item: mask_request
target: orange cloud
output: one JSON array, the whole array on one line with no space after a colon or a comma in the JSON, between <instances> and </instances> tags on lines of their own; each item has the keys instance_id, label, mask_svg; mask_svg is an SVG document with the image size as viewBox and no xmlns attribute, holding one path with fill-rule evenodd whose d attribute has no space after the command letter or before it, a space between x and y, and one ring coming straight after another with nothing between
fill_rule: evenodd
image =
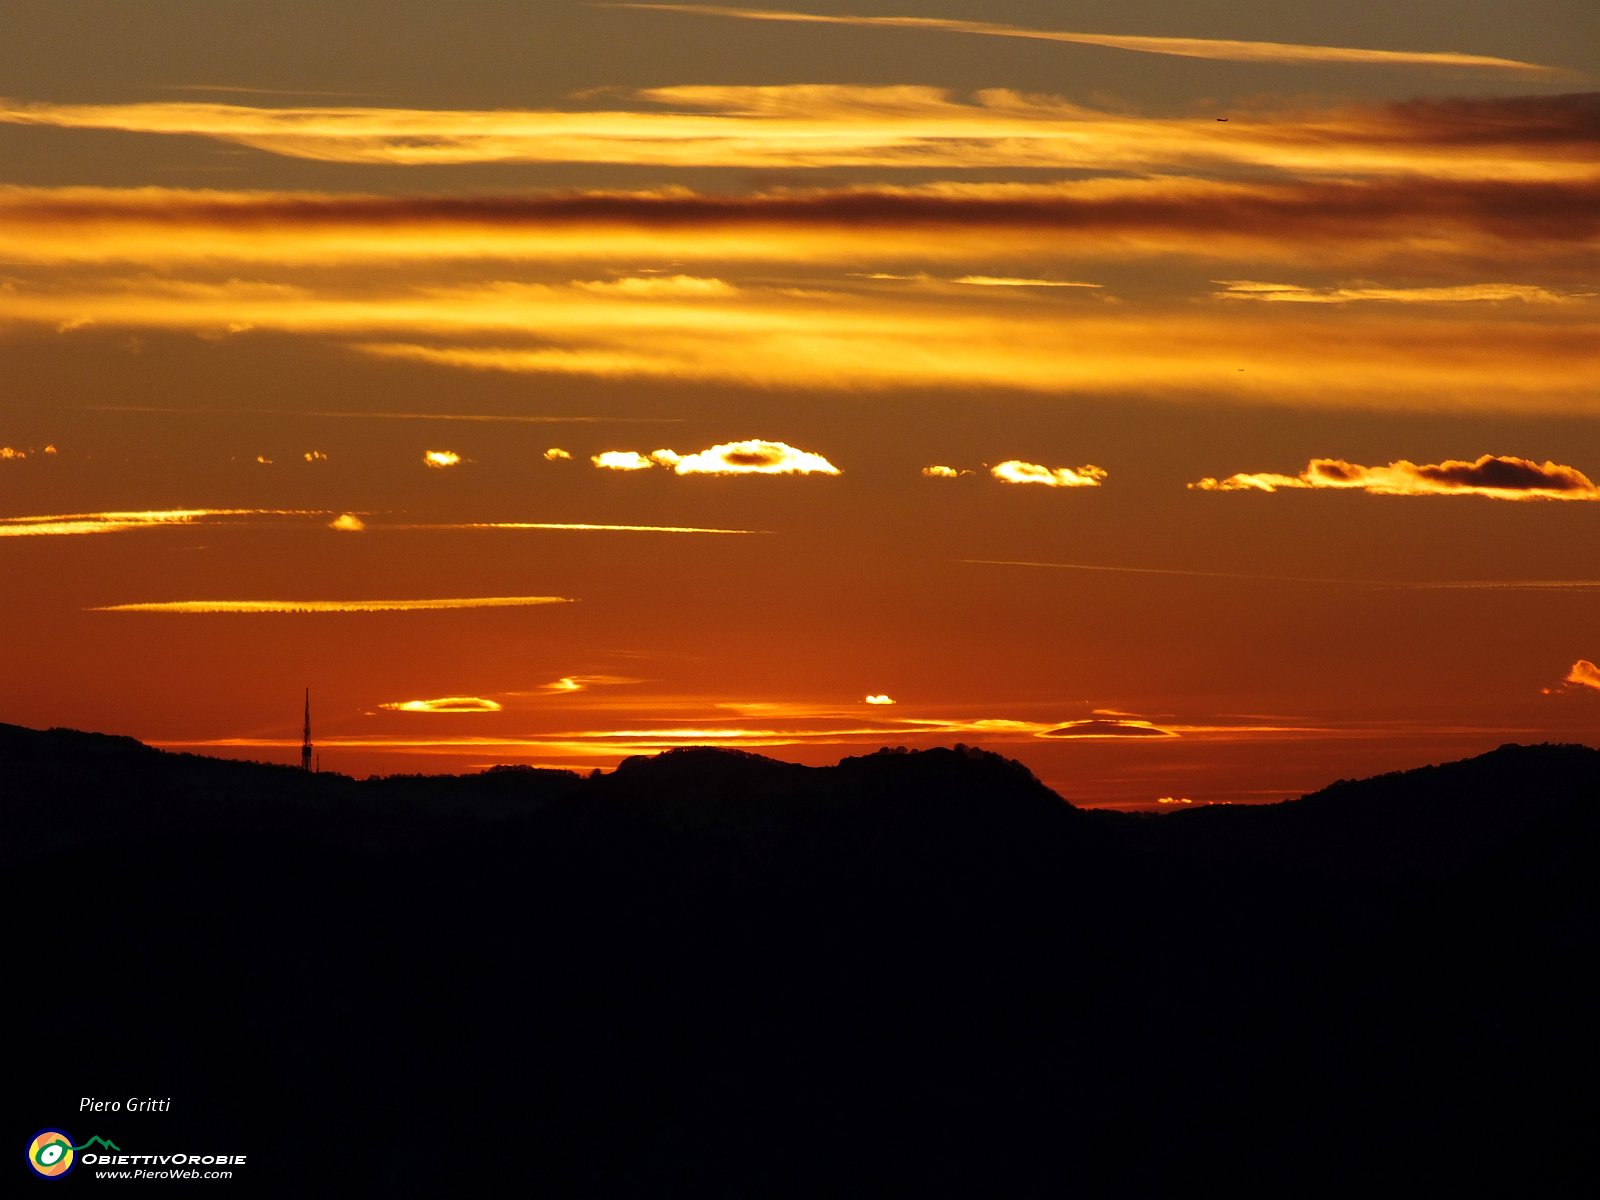
<instances>
[{"instance_id":1,"label":"orange cloud","mask_svg":"<svg viewBox=\"0 0 1600 1200\"><path fill-rule=\"evenodd\" d=\"M93 607L85 610L95 612L193 614L288 614L404 612L521 607L573 603L570 598L547 596L515 596L511 597L478 597L333 601L329 600L192 600L132 603Z\"/></svg>"},{"instance_id":2,"label":"orange cloud","mask_svg":"<svg viewBox=\"0 0 1600 1200\"><path fill-rule=\"evenodd\" d=\"M343 513L329 523L329 528L342 532L360 532L366 529L365 522L359 517L350 513Z\"/></svg>"},{"instance_id":3,"label":"orange cloud","mask_svg":"<svg viewBox=\"0 0 1600 1200\"><path fill-rule=\"evenodd\" d=\"M1574 663L1563 682L1573 686L1600 691L1600 667L1593 662L1581 659Z\"/></svg>"},{"instance_id":4,"label":"orange cloud","mask_svg":"<svg viewBox=\"0 0 1600 1200\"><path fill-rule=\"evenodd\" d=\"M1600 488L1577 469L1548 461L1541 464L1517 457L1485 455L1472 462L1449 460L1439 464L1417 464L1403 459L1380 467L1367 467L1336 459L1314 459L1300 474L1292 476L1271 473L1237 474L1224 479L1206 478L1187 486L1203 491L1276 491L1280 489L1316 489L1357 490L1380 495L1473 495L1506 500L1600 500Z\"/></svg>"},{"instance_id":5,"label":"orange cloud","mask_svg":"<svg viewBox=\"0 0 1600 1200\"><path fill-rule=\"evenodd\" d=\"M1382 287L1374 285L1316 288L1297 285L1241 280L1218 280L1224 290L1213 294L1214 298L1247 301L1339 304L1370 301L1398 303L1476 303L1514 300L1532 303L1560 303L1577 298L1587 298L1588 293L1574 296L1535 285L1503 284L1477 284L1431 287Z\"/></svg>"},{"instance_id":6,"label":"orange cloud","mask_svg":"<svg viewBox=\"0 0 1600 1200\"><path fill-rule=\"evenodd\" d=\"M568 461L573 458L572 454L567 450L560 448L553 447L548 449L544 452L543 456L546 461Z\"/></svg>"},{"instance_id":7,"label":"orange cloud","mask_svg":"<svg viewBox=\"0 0 1600 1200\"><path fill-rule=\"evenodd\" d=\"M1531 151L1506 152L1513 162L1481 167L1491 178L1448 178L1412 159L1405 178L1285 179L1282 167L1266 180L1229 181L1166 173L1150 178L1103 178L1031 184L945 183L710 195L681 190L431 197L126 189L0 187L0 254L12 263L136 263L162 271L180 263L247 262L265 264L430 261L553 262L567 260L634 262L666 255L678 260L871 263L891 257L932 262L990 260L1037 264L1044 257L1073 261L1178 255L1214 261L1233 257L1373 270L1392 262L1400 269L1479 269L1480 259L1517 271L1538 260L1572 269L1576 256L1600 246L1600 191L1594 178L1537 179L1544 145L1529 132ZM61 307L49 315L51 326L83 313L81 307ZM1594 137L1571 153L1600 159ZM1492 112L1478 122L1495 128Z\"/></svg>"},{"instance_id":8,"label":"orange cloud","mask_svg":"<svg viewBox=\"0 0 1600 1200\"><path fill-rule=\"evenodd\" d=\"M891 706L896 703L892 698L885 694L870 694L865 697L864 702L869 705L876 706Z\"/></svg>"},{"instance_id":9,"label":"orange cloud","mask_svg":"<svg viewBox=\"0 0 1600 1200\"><path fill-rule=\"evenodd\" d=\"M637 471L651 469L655 464L651 459L635 451L606 451L592 456L591 461L597 468L618 471Z\"/></svg>"},{"instance_id":10,"label":"orange cloud","mask_svg":"<svg viewBox=\"0 0 1600 1200\"><path fill-rule=\"evenodd\" d=\"M575 281L573 286L594 293L635 297L722 298L737 295L739 289L720 279L678 275L668 276L626 277L607 281Z\"/></svg>"},{"instance_id":11,"label":"orange cloud","mask_svg":"<svg viewBox=\"0 0 1600 1200\"><path fill-rule=\"evenodd\" d=\"M952 278L951 283L973 286L998 287L1054 288L1102 289L1103 285L1092 283L1029 278L980 275L968 275Z\"/></svg>"},{"instance_id":12,"label":"orange cloud","mask_svg":"<svg viewBox=\"0 0 1600 1200\"><path fill-rule=\"evenodd\" d=\"M637 108L584 111L429 110L367 107L279 107L173 102L97 105L0 102L0 123L204 137L290 157L332 162L408 165L489 162L563 162L785 169L860 167L971 169L1043 168L1141 172L1229 168L1335 176L1428 174L1486 179L1595 177L1593 99L1587 96L1503 97L1385 106L1349 106L1317 112L1242 112L1225 124L1192 117L1149 117L1099 111L1058 98L987 88L967 100L935 87L826 85L700 86L646 88L627 97Z\"/></svg>"},{"instance_id":13,"label":"orange cloud","mask_svg":"<svg viewBox=\"0 0 1600 1200\"><path fill-rule=\"evenodd\" d=\"M457 452L446 450L427 450L423 456L425 465L430 468L439 469L447 468L459 465L463 460Z\"/></svg>"},{"instance_id":14,"label":"orange cloud","mask_svg":"<svg viewBox=\"0 0 1600 1200\"><path fill-rule=\"evenodd\" d=\"M680 475L701 474L733 475L750 474L814 474L839 475L841 471L821 455L796 449L786 443L755 439L717 445L686 457L669 450L657 450L650 457Z\"/></svg>"},{"instance_id":15,"label":"orange cloud","mask_svg":"<svg viewBox=\"0 0 1600 1200\"><path fill-rule=\"evenodd\" d=\"M115 511L0 518L0 537L51 536L83 535L202 524L227 524L262 518L323 516L327 514L305 510L227 509L180 509L172 510Z\"/></svg>"},{"instance_id":16,"label":"orange cloud","mask_svg":"<svg viewBox=\"0 0 1600 1200\"><path fill-rule=\"evenodd\" d=\"M957 469L946 465L931 465L921 469L921 474L928 478L953 479L972 472Z\"/></svg>"},{"instance_id":17,"label":"orange cloud","mask_svg":"<svg viewBox=\"0 0 1600 1200\"><path fill-rule=\"evenodd\" d=\"M382 703L379 707L388 710L415 713L488 713L502 711L502 705L493 700L476 697L455 697Z\"/></svg>"},{"instance_id":18,"label":"orange cloud","mask_svg":"<svg viewBox=\"0 0 1600 1200\"><path fill-rule=\"evenodd\" d=\"M1060 488L1099 487L1109 473L1097 466L1087 465L1076 468L1061 467L1052 469L1041 465L1017 460L1008 460L992 466L990 474L996 479L1004 483L1015 484L1033 484Z\"/></svg>"},{"instance_id":19,"label":"orange cloud","mask_svg":"<svg viewBox=\"0 0 1600 1200\"><path fill-rule=\"evenodd\" d=\"M597 7L659 11L753 21L807 23L941 32L1069 43L1144 53L1230 61L1305 65L1346 64L1464 68L1534 76L1558 76L1571 74L1560 69L1517 60L1447 51L1403 51L1304 44L1183 37L1122 35L1035 29L999 23L924 17L829 15L800 12L693 4L606 2Z\"/></svg>"}]
</instances>

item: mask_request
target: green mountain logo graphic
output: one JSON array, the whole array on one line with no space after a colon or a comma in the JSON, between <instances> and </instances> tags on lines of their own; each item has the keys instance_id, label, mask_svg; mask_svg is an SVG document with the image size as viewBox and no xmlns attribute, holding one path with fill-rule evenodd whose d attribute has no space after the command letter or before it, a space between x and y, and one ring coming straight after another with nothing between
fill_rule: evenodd
<instances>
[{"instance_id":1,"label":"green mountain logo graphic","mask_svg":"<svg viewBox=\"0 0 1600 1200\"><path fill-rule=\"evenodd\" d=\"M82 1151L98 1145L112 1151L120 1153L120 1147L108 1140L96 1136L81 1145L70 1147L74 1151Z\"/></svg>"}]
</instances>

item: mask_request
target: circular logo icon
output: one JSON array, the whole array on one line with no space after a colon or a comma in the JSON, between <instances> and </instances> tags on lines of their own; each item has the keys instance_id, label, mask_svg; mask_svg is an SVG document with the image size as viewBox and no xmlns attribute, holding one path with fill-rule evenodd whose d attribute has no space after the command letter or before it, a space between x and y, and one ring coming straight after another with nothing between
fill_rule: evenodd
<instances>
[{"instance_id":1,"label":"circular logo icon","mask_svg":"<svg viewBox=\"0 0 1600 1200\"><path fill-rule=\"evenodd\" d=\"M38 1132L31 1141L28 1152L29 1165L39 1175L53 1178L65 1175L71 1171L76 1161L71 1136L58 1129L45 1129Z\"/></svg>"}]
</instances>

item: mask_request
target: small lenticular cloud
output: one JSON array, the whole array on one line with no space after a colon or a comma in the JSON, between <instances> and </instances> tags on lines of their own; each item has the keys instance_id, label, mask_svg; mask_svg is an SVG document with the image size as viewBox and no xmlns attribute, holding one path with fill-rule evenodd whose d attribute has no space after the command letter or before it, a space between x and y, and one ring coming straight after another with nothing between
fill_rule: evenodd
<instances>
[{"instance_id":1,"label":"small lenticular cloud","mask_svg":"<svg viewBox=\"0 0 1600 1200\"><path fill-rule=\"evenodd\" d=\"M954 479L971 472L961 470L945 465L931 465L921 469L922 476L927 478Z\"/></svg>"},{"instance_id":2,"label":"small lenticular cloud","mask_svg":"<svg viewBox=\"0 0 1600 1200\"><path fill-rule=\"evenodd\" d=\"M350 513L342 513L327 525L331 529L342 532L359 532L365 530L366 524L357 516Z\"/></svg>"},{"instance_id":3,"label":"small lenticular cloud","mask_svg":"<svg viewBox=\"0 0 1600 1200\"><path fill-rule=\"evenodd\" d=\"M896 703L891 697L886 694L869 694L864 698L864 702L869 705L878 706L888 706Z\"/></svg>"},{"instance_id":4,"label":"small lenticular cloud","mask_svg":"<svg viewBox=\"0 0 1600 1200\"><path fill-rule=\"evenodd\" d=\"M591 462L599 469L629 472L650 469L655 465L652 460L636 451L606 451L591 457Z\"/></svg>"},{"instance_id":5,"label":"small lenticular cloud","mask_svg":"<svg viewBox=\"0 0 1600 1200\"><path fill-rule=\"evenodd\" d=\"M424 462L427 467L434 469L442 469L452 467L460 464L462 460L461 456L456 452L447 450L427 450L424 455Z\"/></svg>"},{"instance_id":6,"label":"small lenticular cloud","mask_svg":"<svg viewBox=\"0 0 1600 1200\"><path fill-rule=\"evenodd\" d=\"M553 447L546 450L543 456L546 461L565 461L570 460L574 457L570 452L564 449L556 447Z\"/></svg>"},{"instance_id":7,"label":"small lenticular cloud","mask_svg":"<svg viewBox=\"0 0 1600 1200\"><path fill-rule=\"evenodd\" d=\"M454 696L431 699L383 703L378 706L386 710L415 713L485 713L502 711L502 705L495 701L483 698Z\"/></svg>"},{"instance_id":8,"label":"small lenticular cloud","mask_svg":"<svg viewBox=\"0 0 1600 1200\"><path fill-rule=\"evenodd\" d=\"M1015 460L1008 460L991 467L992 476L1003 483L1014 484L1033 484L1061 488L1086 487L1099 487L1108 474L1104 469L1091 465L1074 468L1064 467L1052 469L1042 465Z\"/></svg>"}]
</instances>

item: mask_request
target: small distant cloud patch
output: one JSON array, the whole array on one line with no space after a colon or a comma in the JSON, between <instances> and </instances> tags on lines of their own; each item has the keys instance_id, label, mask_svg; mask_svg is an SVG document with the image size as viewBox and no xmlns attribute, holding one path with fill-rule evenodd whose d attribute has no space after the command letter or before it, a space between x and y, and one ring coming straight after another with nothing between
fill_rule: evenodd
<instances>
[{"instance_id":1,"label":"small distant cloud patch","mask_svg":"<svg viewBox=\"0 0 1600 1200\"><path fill-rule=\"evenodd\" d=\"M1063 488L1100 487L1109 473L1091 464L1075 468L1068 467L1052 468L1039 464L1015 460L1008 460L992 466L990 474L996 479L1007 484L1029 484Z\"/></svg>"},{"instance_id":2,"label":"small distant cloud patch","mask_svg":"<svg viewBox=\"0 0 1600 1200\"><path fill-rule=\"evenodd\" d=\"M448 450L427 450L424 455L424 462L427 467L434 469L442 469L457 466L463 461L460 455L456 452Z\"/></svg>"},{"instance_id":3,"label":"small distant cloud patch","mask_svg":"<svg viewBox=\"0 0 1600 1200\"><path fill-rule=\"evenodd\" d=\"M896 703L891 697L886 694L869 694L864 698L864 702L869 705L878 706L890 706Z\"/></svg>"},{"instance_id":4,"label":"small distant cloud patch","mask_svg":"<svg viewBox=\"0 0 1600 1200\"><path fill-rule=\"evenodd\" d=\"M567 450L557 447L553 447L548 449L544 452L543 456L546 461L570 461L574 456Z\"/></svg>"},{"instance_id":5,"label":"small distant cloud patch","mask_svg":"<svg viewBox=\"0 0 1600 1200\"><path fill-rule=\"evenodd\" d=\"M927 478L948 479L953 479L973 473L968 470L959 469L946 465L931 465L921 469L922 476Z\"/></svg>"},{"instance_id":6,"label":"small distant cloud patch","mask_svg":"<svg viewBox=\"0 0 1600 1200\"><path fill-rule=\"evenodd\" d=\"M360 517L350 513L342 513L327 525L331 529L342 532L360 532L366 529L365 523Z\"/></svg>"},{"instance_id":7,"label":"small distant cloud patch","mask_svg":"<svg viewBox=\"0 0 1600 1200\"><path fill-rule=\"evenodd\" d=\"M329 456L324 452L316 450L312 450L304 453L303 458L305 462L310 463L327 462Z\"/></svg>"}]
</instances>

